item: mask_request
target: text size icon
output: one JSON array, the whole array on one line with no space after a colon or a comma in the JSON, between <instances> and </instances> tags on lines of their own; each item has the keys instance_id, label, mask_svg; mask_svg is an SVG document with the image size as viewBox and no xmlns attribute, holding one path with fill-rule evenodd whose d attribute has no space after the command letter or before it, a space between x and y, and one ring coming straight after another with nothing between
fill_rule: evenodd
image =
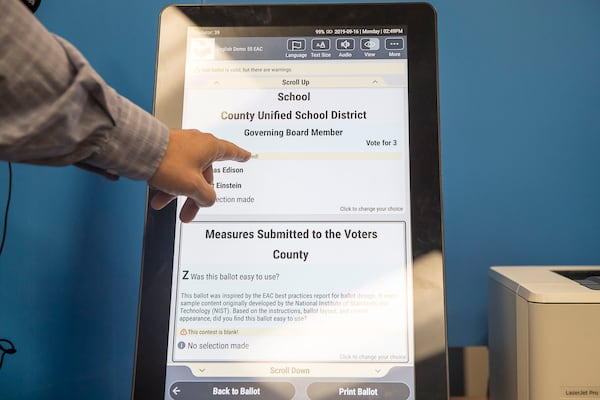
<instances>
[{"instance_id":1,"label":"text size icon","mask_svg":"<svg viewBox=\"0 0 600 400\"><path fill-rule=\"evenodd\" d=\"M317 51L328 51L330 48L330 39L324 39L318 38L320 39L312 39L311 46L312 46L312 50Z\"/></svg>"}]
</instances>

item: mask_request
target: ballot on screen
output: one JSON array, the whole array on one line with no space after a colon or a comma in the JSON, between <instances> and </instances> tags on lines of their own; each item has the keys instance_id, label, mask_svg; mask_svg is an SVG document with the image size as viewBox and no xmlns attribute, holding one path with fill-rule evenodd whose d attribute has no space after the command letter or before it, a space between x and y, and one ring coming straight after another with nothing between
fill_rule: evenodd
<instances>
[{"instance_id":1,"label":"ballot on screen","mask_svg":"<svg viewBox=\"0 0 600 400\"><path fill-rule=\"evenodd\" d=\"M197 129L231 141L254 153L247 163L223 162L213 164L213 184L218 197L213 207L201 209L193 222L182 223L176 218L183 200L162 211L147 210L133 398L138 399L267 399L271 400L388 399L443 399L447 398L438 119L435 13L427 4L208 5L170 6L163 11L160 22L155 101L155 114L172 128Z\"/></svg>"}]
</instances>

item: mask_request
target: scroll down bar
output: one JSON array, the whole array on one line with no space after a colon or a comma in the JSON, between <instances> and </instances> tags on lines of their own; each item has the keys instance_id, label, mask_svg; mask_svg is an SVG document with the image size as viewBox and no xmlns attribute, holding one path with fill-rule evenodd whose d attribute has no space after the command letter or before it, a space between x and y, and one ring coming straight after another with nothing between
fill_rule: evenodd
<instances>
[{"instance_id":1,"label":"scroll down bar","mask_svg":"<svg viewBox=\"0 0 600 400\"><path fill-rule=\"evenodd\" d=\"M255 160L402 160L402 153L398 152L263 152L253 154L251 158Z\"/></svg>"}]
</instances>

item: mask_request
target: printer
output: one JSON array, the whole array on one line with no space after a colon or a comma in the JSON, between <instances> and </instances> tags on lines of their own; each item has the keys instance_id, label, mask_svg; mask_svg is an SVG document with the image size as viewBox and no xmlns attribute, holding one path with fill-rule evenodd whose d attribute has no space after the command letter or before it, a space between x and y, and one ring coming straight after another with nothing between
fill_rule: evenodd
<instances>
[{"instance_id":1,"label":"printer","mask_svg":"<svg viewBox=\"0 0 600 400\"><path fill-rule=\"evenodd\" d=\"M489 269L488 338L490 365L490 400L577 400L600 399L600 267L540 266L498 266Z\"/></svg>"}]
</instances>

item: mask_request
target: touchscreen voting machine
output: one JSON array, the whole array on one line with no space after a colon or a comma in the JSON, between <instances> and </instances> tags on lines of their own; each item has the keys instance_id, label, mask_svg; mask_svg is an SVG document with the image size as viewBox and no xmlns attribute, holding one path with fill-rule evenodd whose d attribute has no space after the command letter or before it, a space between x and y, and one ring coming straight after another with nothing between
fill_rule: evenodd
<instances>
[{"instance_id":1,"label":"touchscreen voting machine","mask_svg":"<svg viewBox=\"0 0 600 400\"><path fill-rule=\"evenodd\" d=\"M235 5L178 5L165 8L160 19L154 114L172 128L194 129L215 134L253 152L247 163L223 162L212 164L217 203L201 210L192 222L181 223L177 216L182 200L161 211L147 210L133 396L135 400L168 399L252 399L256 400L407 399L431 400L447 398L446 347L439 161L436 26L435 11L428 4L365 4Z\"/></svg>"}]
</instances>

